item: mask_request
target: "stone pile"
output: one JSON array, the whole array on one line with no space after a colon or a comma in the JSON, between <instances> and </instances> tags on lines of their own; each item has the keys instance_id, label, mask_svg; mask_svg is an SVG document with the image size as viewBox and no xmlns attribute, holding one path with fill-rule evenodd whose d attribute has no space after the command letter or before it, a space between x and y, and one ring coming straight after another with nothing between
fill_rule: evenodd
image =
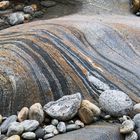
<instances>
[{"instance_id":1,"label":"stone pile","mask_svg":"<svg viewBox=\"0 0 140 140\"><path fill-rule=\"evenodd\" d=\"M45 140L55 136L56 135L64 133L82 128L86 125L94 122L100 120L109 122L113 123L114 122L120 123L120 133L125 135L125 140L137 140L140 136L140 104L136 104L133 106L132 100L128 96L128 95L121 91L115 90L111 90L109 86L105 85L103 82L98 79L93 77L92 75L88 75L88 78L91 83L92 84L97 86L97 83L99 83L98 88L102 94L99 97L99 104L100 108L96 105L89 101L82 98L81 93L77 93L72 95L63 96L63 97L56 101L52 101L48 103L43 106L39 103L33 104L30 108L24 107L19 111L17 115L12 115L6 118L0 115L0 140L7 140L34 139ZM131 115L135 113L136 114L132 119L127 115Z\"/></svg>"},{"instance_id":2,"label":"stone pile","mask_svg":"<svg viewBox=\"0 0 140 140\"><path fill-rule=\"evenodd\" d=\"M4 23L5 21L5 24L9 23L9 25L15 25L25 23L30 21L34 19L35 18L40 18L45 14L43 13L47 10L45 9L56 5L57 3L53 1L49 0L45 1L45 0L44 1L40 1L37 3L33 4L27 3L27 2L23 4L24 3L17 3L13 1L14 2L11 2L7 0L2 0L4 1L0 1L0 15L1 21L2 19Z\"/></svg>"}]
</instances>

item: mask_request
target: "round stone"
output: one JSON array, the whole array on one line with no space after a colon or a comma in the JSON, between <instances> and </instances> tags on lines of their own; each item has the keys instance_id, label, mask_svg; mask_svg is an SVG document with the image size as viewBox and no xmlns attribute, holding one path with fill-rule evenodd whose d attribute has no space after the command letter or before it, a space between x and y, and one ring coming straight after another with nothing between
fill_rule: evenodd
<instances>
[{"instance_id":1,"label":"round stone","mask_svg":"<svg viewBox=\"0 0 140 140\"><path fill-rule=\"evenodd\" d=\"M134 123L135 121L135 126L138 128L140 128L140 113L139 113L135 115L133 119Z\"/></svg>"},{"instance_id":2,"label":"round stone","mask_svg":"<svg viewBox=\"0 0 140 140\"><path fill-rule=\"evenodd\" d=\"M70 124L66 126L66 130L67 132L79 129L81 127L75 124Z\"/></svg>"},{"instance_id":3,"label":"round stone","mask_svg":"<svg viewBox=\"0 0 140 140\"><path fill-rule=\"evenodd\" d=\"M113 90L108 90L104 91L100 96L99 99L99 103L102 109L102 110L111 115L117 117L124 115L126 115L132 111L133 107L133 103L131 99L130 99L128 95L121 91Z\"/></svg>"},{"instance_id":4,"label":"round stone","mask_svg":"<svg viewBox=\"0 0 140 140\"><path fill-rule=\"evenodd\" d=\"M36 137L36 138L40 139L38 138L43 138L45 135L45 130L41 128L39 128L35 131Z\"/></svg>"},{"instance_id":5,"label":"round stone","mask_svg":"<svg viewBox=\"0 0 140 140\"><path fill-rule=\"evenodd\" d=\"M48 133L50 134L47 134L44 136L44 140L48 139L53 137L55 135L52 133Z\"/></svg>"},{"instance_id":6,"label":"round stone","mask_svg":"<svg viewBox=\"0 0 140 140\"><path fill-rule=\"evenodd\" d=\"M125 140L138 140L138 136L136 132L134 131L130 132L132 133L126 135L125 138Z\"/></svg>"},{"instance_id":7,"label":"round stone","mask_svg":"<svg viewBox=\"0 0 140 140\"><path fill-rule=\"evenodd\" d=\"M36 129L39 125L39 122L35 120L26 120L22 122L21 123L22 127L23 126L25 131L31 131L29 132L36 130Z\"/></svg>"},{"instance_id":8,"label":"round stone","mask_svg":"<svg viewBox=\"0 0 140 140\"><path fill-rule=\"evenodd\" d=\"M57 126L59 122L57 119L53 119L51 122L52 125Z\"/></svg>"},{"instance_id":9,"label":"round stone","mask_svg":"<svg viewBox=\"0 0 140 140\"><path fill-rule=\"evenodd\" d=\"M63 122L59 122L59 124L57 126L58 131L61 133L65 133L66 131L66 124Z\"/></svg>"},{"instance_id":10,"label":"round stone","mask_svg":"<svg viewBox=\"0 0 140 140\"><path fill-rule=\"evenodd\" d=\"M32 140L36 138L36 136L34 132L26 132L22 134L22 138L29 140Z\"/></svg>"},{"instance_id":11,"label":"round stone","mask_svg":"<svg viewBox=\"0 0 140 140\"><path fill-rule=\"evenodd\" d=\"M137 103L139 104L135 104L133 107L133 109L136 113L140 113L140 103Z\"/></svg>"},{"instance_id":12,"label":"round stone","mask_svg":"<svg viewBox=\"0 0 140 140\"><path fill-rule=\"evenodd\" d=\"M53 133L53 131L57 128L53 125L49 125L44 128L45 133Z\"/></svg>"},{"instance_id":13,"label":"round stone","mask_svg":"<svg viewBox=\"0 0 140 140\"><path fill-rule=\"evenodd\" d=\"M75 124L81 127L82 129L84 127L84 123L79 120L77 120L76 119Z\"/></svg>"}]
</instances>

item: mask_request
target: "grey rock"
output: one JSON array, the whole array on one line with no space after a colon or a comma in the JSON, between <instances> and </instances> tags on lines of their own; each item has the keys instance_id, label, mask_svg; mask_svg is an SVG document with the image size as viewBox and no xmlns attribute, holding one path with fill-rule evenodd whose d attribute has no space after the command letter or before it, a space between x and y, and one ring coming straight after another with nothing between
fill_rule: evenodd
<instances>
[{"instance_id":1,"label":"grey rock","mask_svg":"<svg viewBox=\"0 0 140 140\"><path fill-rule=\"evenodd\" d=\"M140 113L139 113L135 115L133 119L134 123L135 121L135 126L138 128L140 128Z\"/></svg>"},{"instance_id":2,"label":"grey rock","mask_svg":"<svg viewBox=\"0 0 140 140\"><path fill-rule=\"evenodd\" d=\"M59 122L59 124L57 126L58 131L61 133L65 133L66 131L66 124L63 122Z\"/></svg>"},{"instance_id":3,"label":"grey rock","mask_svg":"<svg viewBox=\"0 0 140 140\"><path fill-rule=\"evenodd\" d=\"M135 130L138 136L138 140L140 139L140 128L138 128Z\"/></svg>"},{"instance_id":4,"label":"grey rock","mask_svg":"<svg viewBox=\"0 0 140 140\"><path fill-rule=\"evenodd\" d=\"M52 133L48 133L50 134L46 134L44 137L44 140L54 137L54 134Z\"/></svg>"},{"instance_id":5,"label":"grey rock","mask_svg":"<svg viewBox=\"0 0 140 140\"><path fill-rule=\"evenodd\" d=\"M17 116L15 115L11 115L13 116L8 117L2 124L0 128L2 133L6 133L7 132L8 128L13 121L14 123L17 119Z\"/></svg>"},{"instance_id":6,"label":"grey rock","mask_svg":"<svg viewBox=\"0 0 140 140\"><path fill-rule=\"evenodd\" d=\"M74 124L70 124L66 126L66 130L67 132L79 129L81 127L78 125Z\"/></svg>"},{"instance_id":7,"label":"grey rock","mask_svg":"<svg viewBox=\"0 0 140 140\"><path fill-rule=\"evenodd\" d=\"M120 128L120 133L125 134L131 133L134 129L135 124L134 123L132 120L127 120L123 122L121 127Z\"/></svg>"},{"instance_id":8,"label":"grey rock","mask_svg":"<svg viewBox=\"0 0 140 140\"><path fill-rule=\"evenodd\" d=\"M45 135L45 130L41 128L39 128L35 131L36 137L36 138L40 139L38 138L43 138Z\"/></svg>"},{"instance_id":9,"label":"grey rock","mask_svg":"<svg viewBox=\"0 0 140 140\"><path fill-rule=\"evenodd\" d=\"M9 15L8 20L9 24L12 25L16 25L24 22L24 14L21 12L16 12L18 13L13 13Z\"/></svg>"},{"instance_id":10,"label":"grey rock","mask_svg":"<svg viewBox=\"0 0 140 140\"><path fill-rule=\"evenodd\" d=\"M100 80L92 75L88 72L87 75L87 79L99 90L105 91L106 90L110 90L110 87L105 83Z\"/></svg>"},{"instance_id":11,"label":"grey rock","mask_svg":"<svg viewBox=\"0 0 140 140\"><path fill-rule=\"evenodd\" d=\"M57 128L53 125L49 125L44 128L44 129L46 133L53 133L53 131Z\"/></svg>"},{"instance_id":12,"label":"grey rock","mask_svg":"<svg viewBox=\"0 0 140 140\"><path fill-rule=\"evenodd\" d=\"M25 6L23 9L24 12L29 14L33 14L34 12L34 8L31 6Z\"/></svg>"},{"instance_id":13,"label":"grey rock","mask_svg":"<svg viewBox=\"0 0 140 140\"><path fill-rule=\"evenodd\" d=\"M135 104L133 107L133 109L136 113L140 113L140 103L137 103L139 104Z\"/></svg>"},{"instance_id":14,"label":"grey rock","mask_svg":"<svg viewBox=\"0 0 140 140\"><path fill-rule=\"evenodd\" d=\"M53 119L51 122L52 125L57 126L59 122L57 119Z\"/></svg>"},{"instance_id":15,"label":"grey rock","mask_svg":"<svg viewBox=\"0 0 140 140\"><path fill-rule=\"evenodd\" d=\"M47 114L53 118L60 120L63 120L64 121L72 119L77 113L79 108L80 108L82 98L80 93L76 93L76 94L64 96L61 98L59 100L50 102L44 106L44 110Z\"/></svg>"},{"instance_id":16,"label":"grey rock","mask_svg":"<svg viewBox=\"0 0 140 140\"><path fill-rule=\"evenodd\" d=\"M6 136L2 134L1 136L0 134L0 140L6 140L8 138Z\"/></svg>"},{"instance_id":17,"label":"grey rock","mask_svg":"<svg viewBox=\"0 0 140 140\"><path fill-rule=\"evenodd\" d=\"M26 132L22 134L22 138L29 140L32 140L36 138L36 136L34 132Z\"/></svg>"},{"instance_id":18,"label":"grey rock","mask_svg":"<svg viewBox=\"0 0 140 140\"><path fill-rule=\"evenodd\" d=\"M40 4L45 7L47 7L45 8L51 7L56 5L56 2L48 0L46 1L41 1L41 3Z\"/></svg>"},{"instance_id":19,"label":"grey rock","mask_svg":"<svg viewBox=\"0 0 140 140\"><path fill-rule=\"evenodd\" d=\"M79 120L77 120L76 119L75 124L81 127L82 129L84 127L84 123Z\"/></svg>"},{"instance_id":20,"label":"grey rock","mask_svg":"<svg viewBox=\"0 0 140 140\"><path fill-rule=\"evenodd\" d=\"M117 116L116 117L120 116L125 115L131 112L133 107L133 103L131 99L130 99L128 95L121 91L113 90L108 90L104 91L100 96L99 99L99 103L103 111L104 111L113 116Z\"/></svg>"},{"instance_id":21,"label":"grey rock","mask_svg":"<svg viewBox=\"0 0 140 140\"><path fill-rule=\"evenodd\" d=\"M44 121L44 112L42 107L40 103L36 103L32 105L29 110L29 119L33 120L37 120L40 124Z\"/></svg>"},{"instance_id":22,"label":"grey rock","mask_svg":"<svg viewBox=\"0 0 140 140\"><path fill-rule=\"evenodd\" d=\"M12 122L14 123L11 123L8 129L7 136L9 137L13 135L21 135L24 130L24 128L21 124L17 122Z\"/></svg>"},{"instance_id":23,"label":"grey rock","mask_svg":"<svg viewBox=\"0 0 140 140\"><path fill-rule=\"evenodd\" d=\"M136 132L134 131L130 132L132 133L126 135L125 138L125 140L138 140L138 136Z\"/></svg>"},{"instance_id":24,"label":"grey rock","mask_svg":"<svg viewBox=\"0 0 140 140\"><path fill-rule=\"evenodd\" d=\"M22 122L21 123L21 124L24 128L25 131L30 131L30 132L35 130L39 125L39 122L35 120L26 120Z\"/></svg>"},{"instance_id":25,"label":"grey rock","mask_svg":"<svg viewBox=\"0 0 140 140\"><path fill-rule=\"evenodd\" d=\"M44 13L45 12L40 11L36 11L35 13L34 11L33 17L35 18L39 18L43 17Z\"/></svg>"}]
</instances>

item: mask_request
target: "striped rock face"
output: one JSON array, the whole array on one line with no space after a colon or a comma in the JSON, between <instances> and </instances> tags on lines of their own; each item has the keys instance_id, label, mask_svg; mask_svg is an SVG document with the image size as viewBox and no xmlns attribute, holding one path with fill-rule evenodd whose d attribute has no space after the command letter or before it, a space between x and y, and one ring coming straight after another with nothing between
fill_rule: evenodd
<instances>
[{"instance_id":1,"label":"striped rock face","mask_svg":"<svg viewBox=\"0 0 140 140\"><path fill-rule=\"evenodd\" d=\"M81 92L83 97L97 104L98 102L98 97L100 93L95 86L88 81L86 74L89 72L94 76L110 86L111 89L119 89L125 92L136 102L140 102L140 56L140 23L139 25L140 19L131 15L127 16L116 15L103 17L103 15L84 15L77 14L50 20L43 20L16 26L0 31L0 112L4 115L12 114L19 110L24 106L29 106L36 102L39 102L43 105L49 101L58 99L64 95L72 94L77 92Z\"/></svg>"}]
</instances>

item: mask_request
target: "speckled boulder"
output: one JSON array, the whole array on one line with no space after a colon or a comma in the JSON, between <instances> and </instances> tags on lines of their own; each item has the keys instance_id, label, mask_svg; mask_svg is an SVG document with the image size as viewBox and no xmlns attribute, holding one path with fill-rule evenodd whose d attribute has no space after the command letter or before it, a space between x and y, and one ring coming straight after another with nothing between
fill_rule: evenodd
<instances>
[{"instance_id":1,"label":"speckled boulder","mask_svg":"<svg viewBox=\"0 0 140 140\"><path fill-rule=\"evenodd\" d=\"M104 91L100 96L99 99L99 103L103 111L107 112L108 113L113 116L117 116L115 117L125 115L131 112L133 107L133 103L131 99L130 99L128 95L121 91L113 90L108 90Z\"/></svg>"}]
</instances>

